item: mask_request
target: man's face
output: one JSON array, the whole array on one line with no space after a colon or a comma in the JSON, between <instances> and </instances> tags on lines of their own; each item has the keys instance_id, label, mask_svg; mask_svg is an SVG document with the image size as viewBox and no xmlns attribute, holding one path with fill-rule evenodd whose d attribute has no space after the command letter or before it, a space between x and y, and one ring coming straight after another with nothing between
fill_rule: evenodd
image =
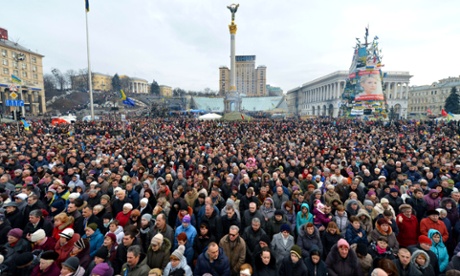
<instances>
[{"instance_id":1,"label":"man's face","mask_svg":"<svg viewBox=\"0 0 460 276\"><path fill-rule=\"evenodd\" d=\"M407 266L410 263L411 255L409 252L403 251L401 252L399 252L398 255L400 261L403 266Z\"/></svg>"},{"instance_id":2,"label":"man's face","mask_svg":"<svg viewBox=\"0 0 460 276\"><path fill-rule=\"evenodd\" d=\"M260 223L258 222L252 222L252 228L254 231L258 231L260 228Z\"/></svg>"},{"instance_id":3,"label":"man's face","mask_svg":"<svg viewBox=\"0 0 460 276\"><path fill-rule=\"evenodd\" d=\"M70 203L69 204L67 208L67 212L70 213L71 213L77 210L76 206L74 205L76 204Z\"/></svg>"},{"instance_id":4,"label":"man's face","mask_svg":"<svg viewBox=\"0 0 460 276\"><path fill-rule=\"evenodd\" d=\"M128 252L127 255L127 262L130 267L132 267L136 266L139 260L139 256L137 257L136 258L132 252Z\"/></svg>"},{"instance_id":5,"label":"man's face","mask_svg":"<svg viewBox=\"0 0 460 276\"><path fill-rule=\"evenodd\" d=\"M83 217L88 218L92 215L92 211L88 208L84 208L82 214Z\"/></svg>"},{"instance_id":6,"label":"man's face","mask_svg":"<svg viewBox=\"0 0 460 276\"><path fill-rule=\"evenodd\" d=\"M124 236L122 241L124 246L128 247L131 246L134 239L133 237L132 239L130 235L126 235Z\"/></svg>"},{"instance_id":7,"label":"man's face","mask_svg":"<svg viewBox=\"0 0 460 276\"><path fill-rule=\"evenodd\" d=\"M249 205L249 210L252 214L253 213L256 211L256 204L252 203Z\"/></svg>"},{"instance_id":8,"label":"man's face","mask_svg":"<svg viewBox=\"0 0 460 276\"><path fill-rule=\"evenodd\" d=\"M229 237L230 241L235 241L238 237L239 234L238 231L237 231L233 229L232 228L229 232Z\"/></svg>"},{"instance_id":9,"label":"man's face","mask_svg":"<svg viewBox=\"0 0 460 276\"><path fill-rule=\"evenodd\" d=\"M214 261L215 259L216 261L219 255L219 247L215 245L215 246L208 247L207 254L208 252L209 259Z\"/></svg>"}]
</instances>

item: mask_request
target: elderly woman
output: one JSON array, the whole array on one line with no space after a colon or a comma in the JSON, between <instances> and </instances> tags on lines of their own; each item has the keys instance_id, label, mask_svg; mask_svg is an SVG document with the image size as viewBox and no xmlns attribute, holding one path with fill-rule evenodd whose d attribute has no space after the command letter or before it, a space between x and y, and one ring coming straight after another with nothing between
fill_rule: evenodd
<instances>
[{"instance_id":1,"label":"elderly woman","mask_svg":"<svg viewBox=\"0 0 460 276\"><path fill-rule=\"evenodd\" d=\"M56 261L58 259L59 255L54 251L49 250L43 253L40 257L40 263L33 270L31 275L51 276L60 275L60 269Z\"/></svg>"},{"instance_id":2,"label":"elderly woman","mask_svg":"<svg viewBox=\"0 0 460 276\"><path fill-rule=\"evenodd\" d=\"M116 219L119 223L120 226L124 227L129 223L131 215L131 213L133 209L133 205L130 203L125 203L121 212L120 212L116 215Z\"/></svg>"},{"instance_id":3,"label":"elderly woman","mask_svg":"<svg viewBox=\"0 0 460 276\"><path fill-rule=\"evenodd\" d=\"M379 218L381 219L378 219L375 225L375 229L371 231L368 237L369 242L377 242L380 236L381 237L382 236L387 238L387 243L389 248L393 250L393 252L397 252L399 248L399 243L387 219L383 218Z\"/></svg>"},{"instance_id":4,"label":"elderly woman","mask_svg":"<svg viewBox=\"0 0 460 276\"><path fill-rule=\"evenodd\" d=\"M54 227L52 237L57 241L59 240L60 236L59 234L67 228L73 228L74 222L74 218L71 216L69 216L65 213L60 213L54 217Z\"/></svg>"},{"instance_id":5,"label":"elderly woman","mask_svg":"<svg viewBox=\"0 0 460 276\"><path fill-rule=\"evenodd\" d=\"M273 217L276 210L274 207L274 204L272 199L268 197L267 197L264 202L264 203L259 209L262 215L264 216L266 222L267 221L268 221Z\"/></svg>"}]
</instances>

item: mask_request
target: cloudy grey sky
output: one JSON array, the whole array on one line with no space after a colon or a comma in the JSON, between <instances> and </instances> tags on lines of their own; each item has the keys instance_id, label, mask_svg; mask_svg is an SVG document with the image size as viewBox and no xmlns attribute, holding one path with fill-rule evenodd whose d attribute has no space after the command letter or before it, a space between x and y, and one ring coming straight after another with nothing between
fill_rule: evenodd
<instances>
[{"instance_id":1,"label":"cloudy grey sky","mask_svg":"<svg viewBox=\"0 0 460 276\"><path fill-rule=\"evenodd\" d=\"M460 21L458 17L460 1L454 0L434 1L430 0L378 1L339 0L317 1L293 0L240 0L236 20L238 27L236 42L237 55L257 55L256 64L267 66L267 83L278 86L287 91L314 79L337 70L347 70L350 66L355 38L363 36L365 26L370 25L370 37L378 35L386 71L409 71L413 76L411 85L429 84L447 76L459 76ZM150 83L154 78L158 83L188 90L218 89L218 66L229 65L230 42L228 29L231 13L226 7L231 1L205 0L90 0L89 26L92 70L112 75L116 73L147 79ZM56 67L64 72L69 69L87 68L84 0L16 0L3 1L1 27L8 29L10 39L44 55L44 68L46 74Z\"/></svg>"}]
</instances>

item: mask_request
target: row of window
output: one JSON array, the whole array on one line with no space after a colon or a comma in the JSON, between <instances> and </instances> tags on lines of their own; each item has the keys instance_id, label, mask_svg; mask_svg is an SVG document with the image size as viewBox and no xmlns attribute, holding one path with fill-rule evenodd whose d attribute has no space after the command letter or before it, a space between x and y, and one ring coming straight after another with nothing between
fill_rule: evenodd
<instances>
[{"instance_id":1,"label":"row of window","mask_svg":"<svg viewBox=\"0 0 460 276\"><path fill-rule=\"evenodd\" d=\"M5 57L2 61L2 65L4 66L8 66L9 64L8 60ZM18 69L18 63L17 61L13 61L13 68ZM27 70L27 65L26 63L22 63L22 68L23 70ZM37 67L38 66L34 65L32 67L32 72L36 72L37 71Z\"/></svg>"},{"instance_id":2,"label":"row of window","mask_svg":"<svg viewBox=\"0 0 460 276\"><path fill-rule=\"evenodd\" d=\"M10 75L10 72L9 68L5 68L5 66L2 71L3 73L3 75ZM28 73L24 71L23 70L21 75L23 78L27 78L28 77ZM12 73L13 74L17 76L18 74L19 76L19 71L17 70L13 70ZM38 79L38 74L34 73L35 74L32 74L33 79Z\"/></svg>"},{"instance_id":3,"label":"row of window","mask_svg":"<svg viewBox=\"0 0 460 276\"><path fill-rule=\"evenodd\" d=\"M2 56L4 57L8 57L8 50L4 49L2 49ZM16 59L18 54L17 52L11 51L11 57L14 59ZM31 62L34 63L38 62L37 61L36 57L34 56L31 57ZM26 55L24 55L24 60L25 62Z\"/></svg>"}]
</instances>

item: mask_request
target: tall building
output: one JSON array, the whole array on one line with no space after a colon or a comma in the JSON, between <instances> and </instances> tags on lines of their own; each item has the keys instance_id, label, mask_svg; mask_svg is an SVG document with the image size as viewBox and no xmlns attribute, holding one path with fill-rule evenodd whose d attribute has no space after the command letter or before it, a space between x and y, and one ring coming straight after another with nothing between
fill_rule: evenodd
<instances>
[{"instance_id":1,"label":"tall building","mask_svg":"<svg viewBox=\"0 0 460 276\"><path fill-rule=\"evenodd\" d=\"M430 115L436 116L437 117L441 115L441 111L444 107L446 99L450 94L452 87L457 87L455 88L460 89L460 76L458 77L450 77L442 79L437 82L432 83L431 85L413 86L409 88L409 103L408 108L409 118L417 118L415 119L425 118Z\"/></svg>"},{"instance_id":2,"label":"tall building","mask_svg":"<svg viewBox=\"0 0 460 276\"><path fill-rule=\"evenodd\" d=\"M267 96L266 83L266 73L267 69L266 66L259 66L256 68L256 55L242 55L240 56L236 56L236 86L237 92L244 95L249 97L254 96ZM230 70L227 66L223 66L219 68L219 94L224 95L230 88Z\"/></svg>"},{"instance_id":3,"label":"tall building","mask_svg":"<svg viewBox=\"0 0 460 276\"><path fill-rule=\"evenodd\" d=\"M42 114L46 112L45 97L42 60L44 56L14 42L8 40L8 33L6 29L0 29L0 57L2 61L0 75L0 92L1 108L0 113L9 112L12 108L6 106L6 100L13 99L24 101L24 107L25 115L30 114L36 115L41 113ZM12 97L10 89L12 85L20 87L15 93L19 95L17 98ZM12 82L12 74L21 80L20 84Z\"/></svg>"},{"instance_id":4,"label":"tall building","mask_svg":"<svg viewBox=\"0 0 460 276\"><path fill-rule=\"evenodd\" d=\"M292 89L287 92L287 104L290 115L307 116L329 116L336 117L340 115L339 113L346 81L349 76L348 71L337 71L308 82L299 87ZM412 76L407 71L391 71L385 73L383 80L384 93L388 109L393 108L395 118L406 118L407 114L409 87L409 81Z\"/></svg>"}]
</instances>

